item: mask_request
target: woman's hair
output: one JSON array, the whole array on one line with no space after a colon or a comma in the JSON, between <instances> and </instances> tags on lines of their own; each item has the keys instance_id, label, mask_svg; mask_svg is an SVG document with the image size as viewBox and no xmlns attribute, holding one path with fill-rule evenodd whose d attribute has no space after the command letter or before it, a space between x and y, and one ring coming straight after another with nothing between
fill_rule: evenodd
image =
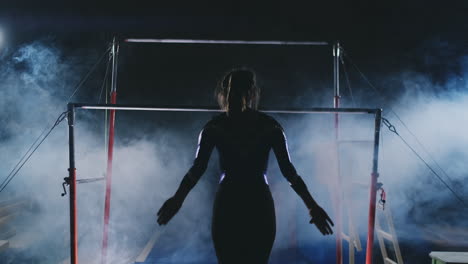
<instances>
[{"instance_id":1,"label":"woman's hair","mask_svg":"<svg viewBox=\"0 0 468 264\"><path fill-rule=\"evenodd\" d=\"M260 89L256 85L256 77L255 73L251 70L246 68L239 68L230 70L226 73L219 83L215 93L219 106L224 110L228 111L231 109L229 105L229 101L234 99L229 99L229 96L235 94L240 95L234 100L243 100L238 104L242 104L242 107L248 107L253 109L257 109L260 93Z\"/></svg>"}]
</instances>

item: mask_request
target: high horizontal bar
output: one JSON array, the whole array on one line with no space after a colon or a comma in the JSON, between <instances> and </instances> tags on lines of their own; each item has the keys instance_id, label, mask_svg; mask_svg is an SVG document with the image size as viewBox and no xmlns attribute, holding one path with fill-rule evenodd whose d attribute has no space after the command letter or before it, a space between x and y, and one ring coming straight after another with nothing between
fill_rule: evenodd
<instances>
[{"instance_id":1,"label":"high horizontal bar","mask_svg":"<svg viewBox=\"0 0 468 264\"><path fill-rule=\"evenodd\" d=\"M138 111L152 111L175 112L224 112L217 107L183 107L169 106L171 107L164 106L142 105L135 105L113 104L93 104L73 103L69 103L75 108L93 110L115 110ZM295 108L287 109L276 110L270 109L260 109L259 111L266 113L283 114L300 114L323 113L354 113L371 114L375 113L381 109L363 108L325 108L315 107L313 108L303 108L299 109Z\"/></svg>"},{"instance_id":2,"label":"high horizontal bar","mask_svg":"<svg viewBox=\"0 0 468 264\"><path fill-rule=\"evenodd\" d=\"M217 44L240 45L287 45L291 46L293 45L314 46L324 46L329 44L328 42L320 41L257 41L235 40L212 40L190 39L140 39L130 38L125 40L125 42L132 43L150 43L173 44Z\"/></svg>"}]
</instances>

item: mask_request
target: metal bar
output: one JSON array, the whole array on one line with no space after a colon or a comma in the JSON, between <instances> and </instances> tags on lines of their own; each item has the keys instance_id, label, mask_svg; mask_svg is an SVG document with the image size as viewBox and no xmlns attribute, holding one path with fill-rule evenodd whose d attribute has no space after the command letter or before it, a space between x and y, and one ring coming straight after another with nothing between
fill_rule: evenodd
<instances>
[{"instance_id":1,"label":"metal bar","mask_svg":"<svg viewBox=\"0 0 468 264\"><path fill-rule=\"evenodd\" d=\"M394 238L393 237L390 233L386 232L381 229L377 229L377 231L381 236L382 234L382 237L388 240L393 242Z\"/></svg>"},{"instance_id":2,"label":"metal bar","mask_svg":"<svg viewBox=\"0 0 468 264\"><path fill-rule=\"evenodd\" d=\"M102 253L101 264L107 264L108 233L108 228L110 216L111 187L112 177L113 150L114 142L115 120L116 110L112 109L110 112L109 121L109 126L108 149L107 153L108 155L106 177L106 190L105 194L104 217L103 234L102 249ZM112 46L112 65L111 88L111 105L116 103L117 66L118 62L118 51L119 47L117 42L115 38L114 38Z\"/></svg>"},{"instance_id":3,"label":"metal bar","mask_svg":"<svg viewBox=\"0 0 468 264\"><path fill-rule=\"evenodd\" d=\"M8 248L9 248L10 244L11 243L7 240L0 240L0 252Z\"/></svg>"},{"instance_id":4,"label":"metal bar","mask_svg":"<svg viewBox=\"0 0 468 264\"><path fill-rule=\"evenodd\" d=\"M380 131L382 116L381 118L382 112L380 108L375 115L375 126L374 141L373 162L371 178L370 195L369 213L368 220L368 231L366 251L366 264L372 264L372 257L374 237L375 225L376 204L377 190L378 166L378 157L379 147Z\"/></svg>"},{"instance_id":5,"label":"metal bar","mask_svg":"<svg viewBox=\"0 0 468 264\"><path fill-rule=\"evenodd\" d=\"M217 107L206 107L202 106L198 107L172 106L139 105L111 104L95 104L73 103L74 107L76 108L92 110L118 110L141 111L157 111L180 112L224 112L221 110ZM259 111L267 113L286 114L298 114L321 113L352 113L373 114L380 110L379 109L365 108L328 108L315 107L311 108L307 108L295 109L296 108L278 110L268 109L260 109Z\"/></svg>"},{"instance_id":6,"label":"metal bar","mask_svg":"<svg viewBox=\"0 0 468 264\"><path fill-rule=\"evenodd\" d=\"M335 138L336 147L335 145L337 164L337 188L338 190L334 192L336 196L335 199L335 209L336 249L336 264L343 264L342 233L343 226L342 205L342 191L340 175L339 162L338 142L339 138L339 115L337 111L334 114ZM333 49L334 83L334 93L333 108L336 109L340 108L340 102L339 79L339 68L340 50L339 43L337 42L333 45Z\"/></svg>"},{"instance_id":7,"label":"metal bar","mask_svg":"<svg viewBox=\"0 0 468 264\"><path fill-rule=\"evenodd\" d=\"M146 262L147 259L157 240L162 234L162 233L166 231L168 229L163 229L164 231L155 230L153 234L150 239L135 260L135 263L139 263Z\"/></svg>"},{"instance_id":8,"label":"metal bar","mask_svg":"<svg viewBox=\"0 0 468 264\"><path fill-rule=\"evenodd\" d=\"M191 39L140 39L130 38L125 40L125 42L132 43L150 43L173 44L218 44L241 45L270 45L301 46L299 45L306 46L324 46L328 45L328 42L322 41L257 41L235 40L213 40Z\"/></svg>"},{"instance_id":9,"label":"metal bar","mask_svg":"<svg viewBox=\"0 0 468 264\"><path fill-rule=\"evenodd\" d=\"M335 108L339 108L340 102L340 97L339 72L339 67L341 52L341 47L338 41L333 46L333 55L334 75L333 79L334 83L334 106Z\"/></svg>"},{"instance_id":10,"label":"metal bar","mask_svg":"<svg viewBox=\"0 0 468 264\"><path fill-rule=\"evenodd\" d=\"M112 51L112 60L111 85L111 92L116 92L117 86L118 61L119 49L119 44L116 39L115 36L113 40Z\"/></svg>"},{"instance_id":11,"label":"metal bar","mask_svg":"<svg viewBox=\"0 0 468 264\"><path fill-rule=\"evenodd\" d=\"M69 186L69 195L70 217L70 264L78 264L78 251L77 218L77 214L76 187L76 179L75 156L74 131L74 123L75 109L73 104L68 104L68 116L69 138L69 176L68 180Z\"/></svg>"},{"instance_id":12,"label":"metal bar","mask_svg":"<svg viewBox=\"0 0 468 264\"><path fill-rule=\"evenodd\" d=\"M351 237L347 235L344 233L341 234L343 239L347 241L351 244L352 244Z\"/></svg>"},{"instance_id":13,"label":"metal bar","mask_svg":"<svg viewBox=\"0 0 468 264\"><path fill-rule=\"evenodd\" d=\"M385 258L385 264L398 264L398 263L389 258Z\"/></svg>"}]
</instances>

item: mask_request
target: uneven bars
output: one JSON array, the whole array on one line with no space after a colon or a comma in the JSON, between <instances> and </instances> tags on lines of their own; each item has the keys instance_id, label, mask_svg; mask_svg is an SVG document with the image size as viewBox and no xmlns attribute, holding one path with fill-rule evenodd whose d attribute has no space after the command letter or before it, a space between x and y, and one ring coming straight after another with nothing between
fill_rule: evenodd
<instances>
[{"instance_id":1,"label":"uneven bars","mask_svg":"<svg viewBox=\"0 0 468 264\"><path fill-rule=\"evenodd\" d=\"M322 41L256 41L234 40L211 40L189 39L140 39L130 38L125 40L125 42L132 43L152 43L175 44L220 44L243 45L292 45L315 46L323 46L328 45L328 42Z\"/></svg>"},{"instance_id":2,"label":"uneven bars","mask_svg":"<svg viewBox=\"0 0 468 264\"><path fill-rule=\"evenodd\" d=\"M217 107L178 107L174 106L170 107L164 106L142 105L134 105L112 104L94 104L74 103L70 103L76 108L94 110L124 110L153 111L178 112L224 112ZM322 113L354 113L371 114L376 113L381 109L365 108L330 108L312 107L314 108L290 109L275 110L271 109L260 109L259 111L266 113L283 114L299 114Z\"/></svg>"}]
</instances>

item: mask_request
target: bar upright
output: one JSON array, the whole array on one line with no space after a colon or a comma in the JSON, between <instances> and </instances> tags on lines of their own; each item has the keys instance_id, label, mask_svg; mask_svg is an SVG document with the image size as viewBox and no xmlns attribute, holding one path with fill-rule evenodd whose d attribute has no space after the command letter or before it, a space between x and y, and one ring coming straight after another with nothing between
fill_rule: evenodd
<instances>
[{"instance_id":1,"label":"bar upright","mask_svg":"<svg viewBox=\"0 0 468 264\"><path fill-rule=\"evenodd\" d=\"M379 108L375 115L375 125L374 140L373 161L370 190L370 201L369 205L368 226L368 231L366 251L366 264L372 264L372 260L373 248L375 225L376 207L377 189L378 167L379 140L380 138L380 130L382 118L382 110Z\"/></svg>"},{"instance_id":2,"label":"bar upright","mask_svg":"<svg viewBox=\"0 0 468 264\"><path fill-rule=\"evenodd\" d=\"M335 112L334 116L335 136L335 148L337 165L336 186L337 190L335 190L335 213L336 245L336 264L342 264L343 260L342 247L342 217L342 192L340 175L339 168L339 153L338 149L339 131L339 114ZM340 108L340 101L339 68L340 56L341 48L339 42L336 42L333 46L334 85L334 93L333 108Z\"/></svg>"},{"instance_id":3,"label":"bar upright","mask_svg":"<svg viewBox=\"0 0 468 264\"><path fill-rule=\"evenodd\" d=\"M110 110L109 121L108 149L107 154L108 154L106 176L106 188L105 197L104 214L103 237L102 243L101 262L103 264L107 264L108 233L108 228L110 216L111 187L112 179L113 148L114 144L115 122L116 109ZM114 37L111 50L112 60L111 90L110 98L111 96L111 104L116 104L116 93L117 77L118 55L119 47L118 43Z\"/></svg>"},{"instance_id":4,"label":"bar upright","mask_svg":"<svg viewBox=\"0 0 468 264\"><path fill-rule=\"evenodd\" d=\"M75 115L75 109L73 104L68 104L68 114L69 140L69 176L67 180L69 185L69 193L70 215L70 251L71 264L78 264L78 252L77 219L77 214L76 187L76 179L75 156L74 131Z\"/></svg>"}]
</instances>

